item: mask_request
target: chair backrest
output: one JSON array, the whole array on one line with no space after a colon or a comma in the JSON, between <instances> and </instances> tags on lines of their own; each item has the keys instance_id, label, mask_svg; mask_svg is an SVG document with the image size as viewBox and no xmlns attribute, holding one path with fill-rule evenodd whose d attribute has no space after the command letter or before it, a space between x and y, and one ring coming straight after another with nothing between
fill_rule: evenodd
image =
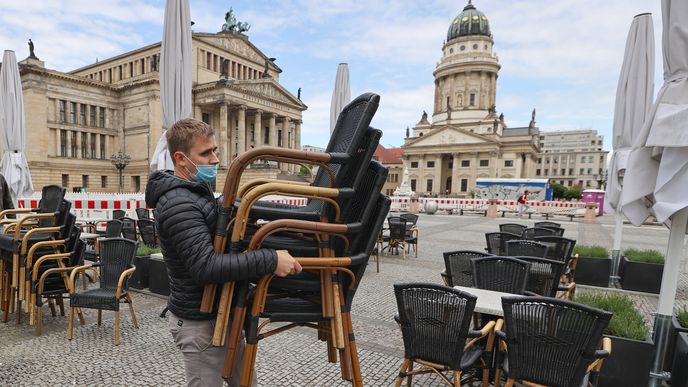
<instances>
[{"instance_id":1,"label":"chair backrest","mask_svg":"<svg viewBox=\"0 0 688 387\"><path fill-rule=\"evenodd\" d=\"M531 240L511 240L506 242L505 256L527 256L543 258L547 256L548 246L539 242Z\"/></svg>"},{"instance_id":2,"label":"chair backrest","mask_svg":"<svg viewBox=\"0 0 688 387\"><path fill-rule=\"evenodd\" d=\"M132 240L124 238L105 238L100 241L100 284L101 288L110 289L116 289L118 284L119 278L122 273L132 265L136 252L138 243Z\"/></svg>"},{"instance_id":3,"label":"chair backrest","mask_svg":"<svg viewBox=\"0 0 688 387\"><path fill-rule=\"evenodd\" d=\"M126 215L126 211L122 210L114 210L113 213L113 219L121 219L125 217Z\"/></svg>"},{"instance_id":4,"label":"chair backrest","mask_svg":"<svg viewBox=\"0 0 688 387\"><path fill-rule=\"evenodd\" d=\"M500 224L499 226L500 232L507 232L512 234L521 235L524 229L528 227L525 226L520 224L510 223L506 223L508 224Z\"/></svg>"},{"instance_id":5,"label":"chair backrest","mask_svg":"<svg viewBox=\"0 0 688 387\"><path fill-rule=\"evenodd\" d=\"M351 254L353 262L349 269L354 273L356 280L352 287L351 278L347 275L340 275L343 286L341 287L345 292L345 304L341 307L346 311L350 311L353 298L360 284L367 267L368 261L375 247L377 241L377 237L382 229L391 205L391 198L381 193L377 198L368 221L364 224L364 228L361 234L366 238L359 238L351 250L357 254Z\"/></svg>"},{"instance_id":6,"label":"chair backrest","mask_svg":"<svg viewBox=\"0 0 688 387\"><path fill-rule=\"evenodd\" d=\"M545 221L539 221L541 222L536 222L534 223L534 227L545 227L558 228L562 228L561 225L561 224L555 222Z\"/></svg>"},{"instance_id":7,"label":"chair backrest","mask_svg":"<svg viewBox=\"0 0 688 387\"><path fill-rule=\"evenodd\" d=\"M412 283L410 284L395 284L394 288L404 346L405 358L420 359L437 364L448 366L452 370L461 370L461 361L477 298L476 296L448 287L432 284Z\"/></svg>"},{"instance_id":8,"label":"chair backrest","mask_svg":"<svg viewBox=\"0 0 688 387\"><path fill-rule=\"evenodd\" d=\"M506 246L505 243L510 240L517 239L521 239L520 235L513 234L505 232L495 232L491 233L487 233L485 234L487 245L487 250L489 254L496 255L504 255Z\"/></svg>"},{"instance_id":9,"label":"chair backrest","mask_svg":"<svg viewBox=\"0 0 688 387\"><path fill-rule=\"evenodd\" d=\"M524 380L542 385L562 387L577 387L582 385L588 367L592 362L604 331L612 317L610 313L564 300L541 297L503 297L502 302L505 321L505 328L509 369L509 377L518 380Z\"/></svg>"},{"instance_id":10,"label":"chair backrest","mask_svg":"<svg viewBox=\"0 0 688 387\"><path fill-rule=\"evenodd\" d=\"M64 202L65 189L58 185L48 185L43 187L40 201L39 202L38 213L54 213L59 211L64 205L63 200ZM61 220L51 219L38 219L38 227L49 227L55 224L62 224ZM71 208L71 202L68 202L70 206ZM66 212L70 212L68 208ZM64 222L64 218L60 219Z\"/></svg>"},{"instance_id":11,"label":"chair backrest","mask_svg":"<svg viewBox=\"0 0 688 387\"><path fill-rule=\"evenodd\" d=\"M122 224L122 235L124 238L129 239L133 241L137 241L136 221L132 219L127 217L121 218Z\"/></svg>"},{"instance_id":12,"label":"chair backrest","mask_svg":"<svg viewBox=\"0 0 688 387\"><path fill-rule=\"evenodd\" d=\"M513 258L516 258L531 263L527 284L525 290L546 297L555 297L559 288L560 278L564 270L564 262L543 258L539 258L527 256L518 256Z\"/></svg>"},{"instance_id":13,"label":"chair backrest","mask_svg":"<svg viewBox=\"0 0 688 387\"><path fill-rule=\"evenodd\" d=\"M407 221L407 225L416 225L419 217L418 215L410 213L403 213L405 214L400 214L399 216Z\"/></svg>"},{"instance_id":14,"label":"chair backrest","mask_svg":"<svg viewBox=\"0 0 688 387\"><path fill-rule=\"evenodd\" d=\"M539 237L535 237L535 241L548 245L548 249L546 258L564 262L567 263L571 258L576 244L576 240L566 238L558 236L541 236Z\"/></svg>"},{"instance_id":15,"label":"chair backrest","mask_svg":"<svg viewBox=\"0 0 688 387\"><path fill-rule=\"evenodd\" d=\"M144 208L136 208L136 210L135 211L138 218L139 219L150 219L150 214L148 209Z\"/></svg>"},{"instance_id":16,"label":"chair backrest","mask_svg":"<svg viewBox=\"0 0 688 387\"><path fill-rule=\"evenodd\" d=\"M537 227L547 229L552 231L554 233L551 235L559 236L563 236L565 229L556 227L545 226L543 227Z\"/></svg>"},{"instance_id":17,"label":"chair backrest","mask_svg":"<svg viewBox=\"0 0 688 387\"><path fill-rule=\"evenodd\" d=\"M515 294L522 294L526 286L530 269L530 263L515 258L507 257L492 256L492 257L475 258L471 260L473 268L473 278L475 287L483 289Z\"/></svg>"},{"instance_id":18,"label":"chair backrest","mask_svg":"<svg viewBox=\"0 0 688 387\"><path fill-rule=\"evenodd\" d=\"M372 216L379 196L386 181L388 174L388 168L375 160L371 160L368 164L360 184L356 189L353 197L346 201L342 209L342 222L350 225L350 228L362 229L366 223ZM357 231L354 236L352 245L355 245L357 240L361 238L367 239L369 236Z\"/></svg>"},{"instance_id":19,"label":"chair backrest","mask_svg":"<svg viewBox=\"0 0 688 387\"><path fill-rule=\"evenodd\" d=\"M140 235L142 240L144 244L151 246L157 246L156 236L155 221L148 219L139 219L137 222Z\"/></svg>"},{"instance_id":20,"label":"chair backrest","mask_svg":"<svg viewBox=\"0 0 688 387\"><path fill-rule=\"evenodd\" d=\"M471 259L476 258L491 256L491 254L484 252L465 250L446 252L443 253L448 282L448 286L462 286L473 287L473 270L471 262Z\"/></svg>"},{"instance_id":21,"label":"chair backrest","mask_svg":"<svg viewBox=\"0 0 688 387\"><path fill-rule=\"evenodd\" d=\"M533 239L539 236L553 236L557 234L557 231L548 228L538 227L531 228L527 228L523 230L522 235L522 239Z\"/></svg>"},{"instance_id":22,"label":"chair backrest","mask_svg":"<svg viewBox=\"0 0 688 387\"><path fill-rule=\"evenodd\" d=\"M105 238L111 238L120 237L122 232L123 224L121 220L115 219L113 219L106 222Z\"/></svg>"},{"instance_id":23,"label":"chair backrest","mask_svg":"<svg viewBox=\"0 0 688 387\"><path fill-rule=\"evenodd\" d=\"M406 220L398 216L391 216L388 218L389 232L390 232L389 236L391 240L404 240L406 233Z\"/></svg>"}]
</instances>

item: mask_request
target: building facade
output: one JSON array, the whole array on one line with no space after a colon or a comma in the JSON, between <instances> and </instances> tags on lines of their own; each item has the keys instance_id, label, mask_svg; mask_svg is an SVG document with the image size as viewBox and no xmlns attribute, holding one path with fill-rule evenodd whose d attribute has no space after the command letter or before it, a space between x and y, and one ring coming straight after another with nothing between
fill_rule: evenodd
<instances>
[{"instance_id":1,"label":"building facade","mask_svg":"<svg viewBox=\"0 0 688 387\"><path fill-rule=\"evenodd\" d=\"M403 161L402 157L403 153L403 148L386 148L382 145L378 145L374 153L373 158L383 164L389 170L387 179L381 192L389 196L393 195L395 190L401 185L403 176Z\"/></svg>"},{"instance_id":2,"label":"building facade","mask_svg":"<svg viewBox=\"0 0 688 387\"><path fill-rule=\"evenodd\" d=\"M536 177L547 178L554 182L570 187L577 186L583 189L590 188L601 188L606 177L607 156L608 152L603 150L603 136L599 135L596 130L573 130L569 131L563 131L541 132L540 137L541 152L538 156L536 172Z\"/></svg>"},{"instance_id":3,"label":"building facade","mask_svg":"<svg viewBox=\"0 0 688 387\"><path fill-rule=\"evenodd\" d=\"M114 192L118 190L118 174L110 159L111 155L121 151L131 156L131 162L124 170L124 191L142 191L147 181L150 160L163 130L159 80L159 63L161 43L154 44L65 73L46 68L44 62L30 57L20 63L26 115L27 139L27 157L36 190L47 184L61 184L69 189L82 187L90 191ZM217 187L223 187L228 164L238 155L251 148L268 145L300 149L302 113L307 107L279 83L280 68L248 40L246 35L236 32L193 33L192 41L193 65L193 117L208 123L215 128L220 160ZM271 163L257 163L247 171L245 178L298 172L298 167Z\"/></svg>"},{"instance_id":4,"label":"building facade","mask_svg":"<svg viewBox=\"0 0 688 387\"><path fill-rule=\"evenodd\" d=\"M454 196L467 196L470 190L475 188L475 179L485 177L522 178L534 177L539 143L539 131L535 124L535 110L528 127L507 127L503 114L496 114L496 93L498 72L501 67L493 50L494 43L487 17L470 2L450 24L446 41L442 48L442 56L433 74L435 79L434 109L431 123L425 111L411 134L408 128L404 147L403 166L408 167L411 189L419 194L444 194Z\"/></svg>"}]
</instances>

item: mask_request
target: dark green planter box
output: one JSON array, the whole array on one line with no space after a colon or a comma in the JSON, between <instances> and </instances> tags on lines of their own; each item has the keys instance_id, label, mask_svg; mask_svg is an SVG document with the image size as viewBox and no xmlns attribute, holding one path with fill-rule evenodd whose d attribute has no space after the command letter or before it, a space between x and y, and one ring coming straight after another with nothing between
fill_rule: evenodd
<instances>
[{"instance_id":1,"label":"dark green planter box","mask_svg":"<svg viewBox=\"0 0 688 387\"><path fill-rule=\"evenodd\" d=\"M134 260L134 265L136 266L136 270L131 277L129 286L133 288L140 289L148 288L149 284L149 260L150 256L136 256Z\"/></svg>"},{"instance_id":2,"label":"dark green planter box","mask_svg":"<svg viewBox=\"0 0 688 387\"><path fill-rule=\"evenodd\" d=\"M611 259L607 258L599 258L581 257L579 256L575 272L574 279L576 284L580 284L593 286L604 287L608 286L611 269Z\"/></svg>"},{"instance_id":3,"label":"dark green planter box","mask_svg":"<svg viewBox=\"0 0 688 387\"><path fill-rule=\"evenodd\" d=\"M610 356L604 362L602 366L598 381L598 387L618 387L647 386L649 381L649 375L654 353L654 344L651 340L645 341L641 341L622 338L614 336L609 336L612 341L612 351Z\"/></svg>"},{"instance_id":4,"label":"dark green planter box","mask_svg":"<svg viewBox=\"0 0 688 387\"><path fill-rule=\"evenodd\" d=\"M166 296L169 296L170 291L169 288L169 281L166 266L161 254L152 254L149 260L149 290L154 293Z\"/></svg>"},{"instance_id":5,"label":"dark green planter box","mask_svg":"<svg viewBox=\"0 0 688 387\"><path fill-rule=\"evenodd\" d=\"M675 351L675 355L673 361L673 367L671 382L671 387L683 387L688 386L688 367L685 366L688 364L688 332L683 332L677 335L675 343L676 344Z\"/></svg>"},{"instance_id":6,"label":"dark green planter box","mask_svg":"<svg viewBox=\"0 0 688 387\"><path fill-rule=\"evenodd\" d=\"M621 287L626 290L630 290L651 293L659 294L663 275L664 265L651 263L637 262L630 261L623 255L620 261L619 271Z\"/></svg>"},{"instance_id":7,"label":"dark green planter box","mask_svg":"<svg viewBox=\"0 0 688 387\"><path fill-rule=\"evenodd\" d=\"M675 357L675 349L677 345L678 341L678 337L680 333L688 333L688 328L683 328L676 317L677 316L672 316L672 322L670 330L667 350L667 354L665 364L665 371L672 371L672 365L674 361ZM683 368L688 367L688 363L686 363Z\"/></svg>"}]
</instances>

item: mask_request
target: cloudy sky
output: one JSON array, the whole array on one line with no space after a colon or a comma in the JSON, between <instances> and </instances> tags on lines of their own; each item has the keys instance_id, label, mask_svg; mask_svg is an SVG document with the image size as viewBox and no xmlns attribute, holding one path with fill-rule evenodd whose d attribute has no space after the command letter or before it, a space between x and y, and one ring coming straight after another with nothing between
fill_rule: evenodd
<instances>
[{"instance_id":1,"label":"cloudy sky","mask_svg":"<svg viewBox=\"0 0 688 387\"><path fill-rule=\"evenodd\" d=\"M432 73L441 55L441 47L450 23L466 4L468 0L282 0L278 1L246 0L240 1L190 0L195 32L216 32L222 26L224 13L232 6L239 20L250 23L249 39L268 56L275 57L283 72L279 81L294 94L301 86L302 98L309 108L304 114L303 144L324 146L329 136L329 108L338 62L349 63L352 96L371 90L381 95L381 105L372 124L384 130L383 145L402 145L404 129L418 121L423 110L432 111L433 87ZM614 97L627 34L634 14L653 12L656 44L656 91L661 85L661 23L660 0L475 0L474 5L488 16L495 42L495 51L502 66L498 79L497 110L504 113L508 126L527 125L533 108L537 108L537 125L543 130L593 128L605 135L605 148L610 149ZM28 1L0 0L0 48L16 50L19 61L28 56L27 39L33 38L37 54L49 68L67 71L161 40L165 0L32 0Z\"/></svg>"}]
</instances>

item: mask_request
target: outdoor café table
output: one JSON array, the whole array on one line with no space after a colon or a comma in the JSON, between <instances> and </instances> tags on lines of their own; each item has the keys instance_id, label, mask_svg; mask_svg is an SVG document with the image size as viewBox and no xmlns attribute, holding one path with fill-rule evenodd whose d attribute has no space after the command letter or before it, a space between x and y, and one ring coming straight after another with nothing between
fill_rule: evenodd
<instances>
[{"instance_id":1,"label":"outdoor caf\u00e9 table","mask_svg":"<svg viewBox=\"0 0 688 387\"><path fill-rule=\"evenodd\" d=\"M456 286L453 288L472 294L477 297L476 304L474 312L496 316L503 317L502 303L501 300L503 296L520 296L514 294L482 289L472 287Z\"/></svg>"}]
</instances>

